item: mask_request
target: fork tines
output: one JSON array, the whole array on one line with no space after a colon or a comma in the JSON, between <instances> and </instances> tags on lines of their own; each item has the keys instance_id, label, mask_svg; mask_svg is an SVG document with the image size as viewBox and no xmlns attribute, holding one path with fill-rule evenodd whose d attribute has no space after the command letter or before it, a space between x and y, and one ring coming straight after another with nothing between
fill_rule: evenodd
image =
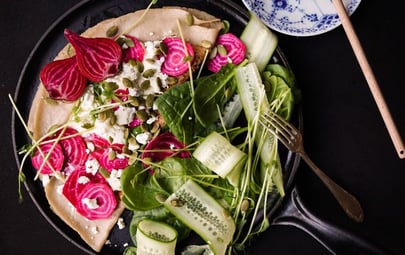
<instances>
[{"instance_id":1,"label":"fork tines","mask_svg":"<svg viewBox=\"0 0 405 255\"><path fill-rule=\"evenodd\" d=\"M259 121L263 126L280 140L286 147L290 147L296 138L295 137L298 133L298 132L295 127L283 119L283 118L272 111L267 111L269 112L262 113L260 116Z\"/></svg>"}]
</instances>

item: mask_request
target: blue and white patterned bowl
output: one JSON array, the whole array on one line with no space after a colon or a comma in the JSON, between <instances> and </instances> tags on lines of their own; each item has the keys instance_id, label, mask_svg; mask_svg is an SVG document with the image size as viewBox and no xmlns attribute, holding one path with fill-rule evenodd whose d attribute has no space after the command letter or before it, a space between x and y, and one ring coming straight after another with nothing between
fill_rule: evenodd
<instances>
[{"instance_id":1,"label":"blue and white patterned bowl","mask_svg":"<svg viewBox=\"0 0 405 255\"><path fill-rule=\"evenodd\" d=\"M249 10L253 12L267 25L272 29L281 33L296 36L308 36L317 35L332 30L341 24L338 16L333 4L332 0L242 0L244 4ZM362 0L342 0L350 16L353 13L359 5Z\"/></svg>"}]
</instances>

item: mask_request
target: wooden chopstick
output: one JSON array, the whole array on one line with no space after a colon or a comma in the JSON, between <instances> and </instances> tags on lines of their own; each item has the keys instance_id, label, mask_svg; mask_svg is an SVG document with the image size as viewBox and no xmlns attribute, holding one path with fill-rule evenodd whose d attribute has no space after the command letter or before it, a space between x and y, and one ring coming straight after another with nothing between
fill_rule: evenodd
<instances>
[{"instance_id":1,"label":"wooden chopstick","mask_svg":"<svg viewBox=\"0 0 405 255\"><path fill-rule=\"evenodd\" d=\"M333 0L333 3L336 9L342 25L363 73L379 110L381 114L387 129L397 152L400 159L405 158L405 147L402 141L401 137L393 120L387 105L382 94L378 83L370 66L360 42L352 25L344 5L341 0Z\"/></svg>"}]
</instances>

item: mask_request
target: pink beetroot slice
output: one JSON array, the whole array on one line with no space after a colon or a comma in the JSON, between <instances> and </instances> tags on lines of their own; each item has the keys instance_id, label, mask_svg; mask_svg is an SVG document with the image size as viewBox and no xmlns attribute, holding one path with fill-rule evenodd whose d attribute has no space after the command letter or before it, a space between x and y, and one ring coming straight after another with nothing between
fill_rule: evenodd
<instances>
[{"instance_id":1,"label":"pink beetroot slice","mask_svg":"<svg viewBox=\"0 0 405 255\"><path fill-rule=\"evenodd\" d=\"M102 81L109 77L114 76L119 71L119 67L121 63L122 51L118 43L112 39L106 38L85 38L75 33L68 29L65 29L64 34L73 47L76 53L77 62L80 72L91 81L96 82Z\"/></svg>"},{"instance_id":2,"label":"pink beetroot slice","mask_svg":"<svg viewBox=\"0 0 405 255\"><path fill-rule=\"evenodd\" d=\"M216 55L208 61L207 66L208 69L213 72L218 72L222 67L228 63L239 64L244 60L246 52L246 46L238 37L231 33L226 33L219 36L216 42L216 46L218 50ZM225 53L219 49L223 47L225 49Z\"/></svg>"},{"instance_id":3,"label":"pink beetroot slice","mask_svg":"<svg viewBox=\"0 0 405 255\"><path fill-rule=\"evenodd\" d=\"M90 220L102 219L107 218L113 213L117 205L117 201L114 193L109 185L100 183L92 183L85 186L81 192L78 197L77 211L86 218Z\"/></svg>"},{"instance_id":4,"label":"pink beetroot slice","mask_svg":"<svg viewBox=\"0 0 405 255\"><path fill-rule=\"evenodd\" d=\"M145 51L144 47L140 41L135 37L128 35L124 35L125 37L133 42L133 45L129 46L127 49L123 50L123 62L127 62L131 59L135 60L140 61L142 62L144 59Z\"/></svg>"},{"instance_id":5,"label":"pink beetroot slice","mask_svg":"<svg viewBox=\"0 0 405 255\"><path fill-rule=\"evenodd\" d=\"M86 144L84 140L80 135L78 131L68 126L63 132L60 142L61 145L66 158L66 163L68 168L73 168L77 166L84 166L87 159ZM60 135L58 132L56 136Z\"/></svg>"},{"instance_id":6,"label":"pink beetroot slice","mask_svg":"<svg viewBox=\"0 0 405 255\"><path fill-rule=\"evenodd\" d=\"M46 142L48 143L41 144L34 154L31 158L31 161L34 168L42 174L51 174L55 171L61 171L64 163L65 157L62 148L59 143L54 146L54 142ZM44 158L49 154L46 162L44 164Z\"/></svg>"},{"instance_id":7,"label":"pink beetroot slice","mask_svg":"<svg viewBox=\"0 0 405 255\"><path fill-rule=\"evenodd\" d=\"M164 58L164 61L161 68L162 73L172 76L178 76L184 73L188 70L188 61L191 61L194 56L194 51L191 45L186 42L186 47L187 53L185 49L183 42L181 38L177 38L167 37L163 41L167 48L167 52Z\"/></svg>"},{"instance_id":8,"label":"pink beetroot slice","mask_svg":"<svg viewBox=\"0 0 405 255\"><path fill-rule=\"evenodd\" d=\"M78 99L83 93L87 85L87 81L86 77L81 74L78 67L75 56L68 58L54 61L49 63L42 68L40 72L40 79L46 89L48 93L50 98L58 100L74 101Z\"/></svg>"}]
</instances>

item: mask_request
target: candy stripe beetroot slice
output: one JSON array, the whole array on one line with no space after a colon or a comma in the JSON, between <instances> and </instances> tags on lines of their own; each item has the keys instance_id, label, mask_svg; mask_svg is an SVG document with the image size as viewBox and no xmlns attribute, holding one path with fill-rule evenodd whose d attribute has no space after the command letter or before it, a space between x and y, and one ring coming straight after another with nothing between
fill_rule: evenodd
<instances>
[{"instance_id":1,"label":"candy stripe beetroot slice","mask_svg":"<svg viewBox=\"0 0 405 255\"><path fill-rule=\"evenodd\" d=\"M55 61L49 63L42 68L40 74L40 80L44 85L49 94L50 98L58 100L74 101L78 99L83 93L87 85L87 80L85 76L83 76L79 70L75 56L69 58Z\"/></svg>"},{"instance_id":2,"label":"candy stripe beetroot slice","mask_svg":"<svg viewBox=\"0 0 405 255\"><path fill-rule=\"evenodd\" d=\"M123 145L114 144L107 148L106 148L98 159L100 166L110 172L115 169L116 170L122 170L126 168L129 164L129 159L125 156L121 155Z\"/></svg>"},{"instance_id":3,"label":"candy stripe beetroot slice","mask_svg":"<svg viewBox=\"0 0 405 255\"><path fill-rule=\"evenodd\" d=\"M236 36L231 33L227 33L219 36L216 43L218 52L213 58L208 61L207 67L210 71L214 72L218 72L222 66L228 63L238 64L244 60L246 52L246 47L242 41ZM224 47L226 52L222 52L219 47Z\"/></svg>"},{"instance_id":4,"label":"candy stripe beetroot slice","mask_svg":"<svg viewBox=\"0 0 405 255\"><path fill-rule=\"evenodd\" d=\"M86 172L85 167L77 167L69 174L67 178L63 187L62 194L71 202L73 206L77 207L79 202L78 198L86 185L91 185L96 183L109 184L106 180L102 175L98 173L94 174Z\"/></svg>"},{"instance_id":5,"label":"candy stripe beetroot slice","mask_svg":"<svg viewBox=\"0 0 405 255\"><path fill-rule=\"evenodd\" d=\"M121 47L114 40L107 38L85 38L65 28L64 34L67 39L72 45L76 53L77 62L80 72L91 81L95 82L99 82L116 74L119 70L119 66L121 62L122 52Z\"/></svg>"},{"instance_id":6,"label":"candy stripe beetroot slice","mask_svg":"<svg viewBox=\"0 0 405 255\"><path fill-rule=\"evenodd\" d=\"M40 173L43 174L51 174L55 171L60 171L62 168L64 163L65 157L62 148L60 144L56 144L53 148L54 143L50 142L39 145L39 149L43 152L44 158L38 149L31 158L31 161L34 168L38 171L39 171L47 154L50 152L49 158L48 158L46 163L43 166Z\"/></svg>"},{"instance_id":7,"label":"candy stripe beetroot slice","mask_svg":"<svg viewBox=\"0 0 405 255\"><path fill-rule=\"evenodd\" d=\"M78 131L69 127L65 129L60 141L63 150L66 158L66 162L68 165L68 167L82 166L85 164L87 157L86 149L86 145L83 138L79 135Z\"/></svg>"},{"instance_id":8,"label":"candy stripe beetroot slice","mask_svg":"<svg viewBox=\"0 0 405 255\"><path fill-rule=\"evenodd\" d=\"M132 36L128 35L123 35L134 43L133 47L129 47L123 51L123 62L127 62L131 59L139 61L143 62L142 61L144 60L145 50L141 42L136 38Z\"/></svg>"},{"instance_id":9,"label":"candy stripe beetroot slice","mask_svg":"<svg viewBox=\"0 0 405 255\"><path fill-rule=\"evenodd\" d=\"M145 147L144 151L141 156L142 159L149 158L154 162L158 162L161 161L167 157L174 155L176 153L176 157L185 158L189 158L191 154L187 151L183 151L179 152L175 151L176 150L185 148L185 145L176 138L172 133L167 132L159 135L149 142ZM145 163L143 167L148 167Z\"/></svg>"},{"instance_id":10,"label":"candy stripe beetroot slice","mask_svg":"<svg viewBox=\"0 0 405 255\"><path fill-rule=\"evenodd\" d=\"M187 61L192 61L187 59L188 56L192 58L194 55L194 51L190 43L186 43L187 53L186 55L182 39L180 38L175 38L167 37L163 41L167 48L167 54L165 55L165 59L162 65L161 69L162 73L172 76L178 76L184 73L188 70L188 66Z\"/></svg>"},{"instance_id":11,"label":"candy stripe beetroot slice","mask_svg":"<svg viewBox=\"0 0 405 255\"><path fill-rule=\"evenodd\" d=\"M113 213L117 205L116 197L109 185L100 183L94 184L89 184L85 186L79 195L77 209L79 213L88 219L91 220L107 218Z\"/></svg>"}]
</instances>

